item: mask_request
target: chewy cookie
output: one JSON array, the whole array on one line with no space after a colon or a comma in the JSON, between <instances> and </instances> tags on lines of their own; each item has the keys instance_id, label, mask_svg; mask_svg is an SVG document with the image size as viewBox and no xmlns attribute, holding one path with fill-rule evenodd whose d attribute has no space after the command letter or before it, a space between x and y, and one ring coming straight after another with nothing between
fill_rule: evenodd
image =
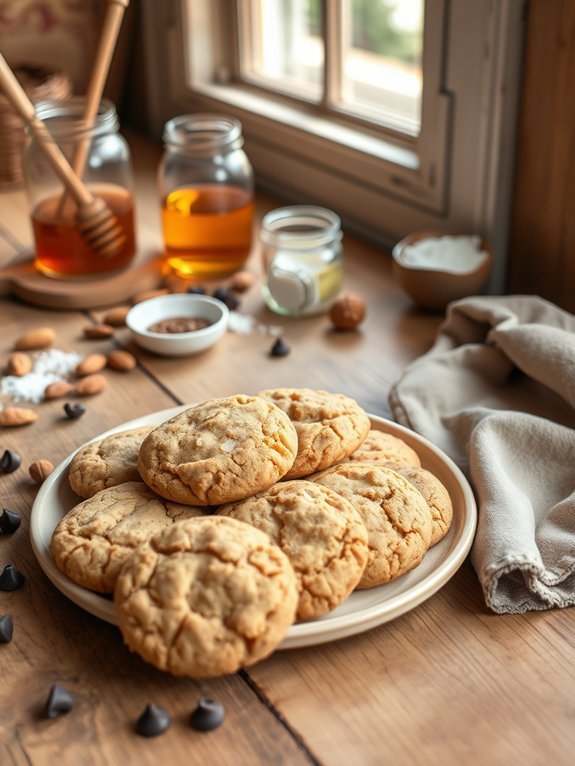
<instances>
[{"instance_id":1,"label":"chewy cookie","mask_svg":"<svg viewBox=\"0 0 575 766\"><path fill-rule=\"evenodd\" d=\"M219 510L218 515L231 517L252 525L266 533L287 555L295 571L299 593L297 620L307 620L316 618L332 610L342 603L356 586L364 571L368 556L367 531L358 513L348 501L325 487L305 480L280 482L264 492L235 504L225 506Z\"/></svg>"},{"instance_id":2,"label":"chewy cookie","mask_svg":"<svg viewBox=\"0 0 575 766\"><path fill-rule=\"evenodd\" d=\"M83 498L89 498L103 489L118 485L130 481L141 481L137 466L139 450L142 442L152 429L151 427L142 427L113 434L100 440L90 443L76 453L70 464L69 471L69 482L74 492Z\"/></svg>"},{"instance_id":3,"label":"chewy cookie","mask_svg":"<svg viewBox=\"0 0 575 766\"><path fill-rule=\"evenodd\" d=\"M122 634L127 645L144 659L159 668L177 675L203 677L232 673L265 657L280 643L294 619L298 599L295 575L286 555L260 530L231 518L211 516L181 522L155 536L136 550L123 566L116 585L114 601Z\"/></svg>"},{"instance_id":4,"label":"chewy cookie","mask_svg":"<svg viewBox=\"0 0 575 766\"><path fill-rule=\"evenodd\" d=\"M179 502L195 505L217 505L244 498L269 487L285 475L293 463L297 452L297 434L289 418L281 409L257 396L236 395L231 397L210 400L189 409L157 427L145 439L140 449L138 467L143 480L163 497Z\"/></svg>"},{"instance_id":5,"label":"chewy cookie","mask_svg":"<svg viewBox=\"0 0 575 766\"><path fill-rule=\"evenodd\" d=\"M297 457L284 478L291 479L304 477L329 467L351 454L365 439L370 429L370 419L366 412L352 399L342 394L304 388L284 388L260 391L259 395L272 402L288 414L297 431L298 445Z\"/></svg>"},{"instance_id":6,"label":"chewy cookie","mask_svg":"<svg viewBox=\"0 0 575 766\"><path fill-rule=\"evenodd\" d=\"M351 462L329 468L313 480L331 489L349 500L359 513L367 529L369 552L367 566L357 588L368 588L388 582L411 570L420 563L429 547L431 539L431 511L421 494L402 476L390 469L374 464Z\"/></svg>"},{"instance_id":7,"label":"chewy cookie","mask_svg":"<svg viewBox=\"0 0 575 766\"><path fill-rule=\"evenodd\" d=\"M69 511L54 530L51 542L51 550L57 567L80 586L102 593L112 593L119 570L124 562L137 546L159 531L185 518L190 518L203 514L202 509L171 503L157 496L142 482L128 482L117 486L102 490L92 497L81 502Z\"/></svg>"},{"instance_id":8,"label":"chewy cookie","mask_svg":"<svg viewBox=\"0 0 575 766\"><path fill-rule=\"evenodd\" d=\"M409 466L394 469L408 480L422 495L430 508L432 519L432 528L431 547L439 542L447 533L451 525L453 514L453 509L450 496L446 488L434 474L425 469Z\"/></svg>"},{"instance_id":9,"label":"chewy cookie","mask_svg":"<svg viewBox=\"0 0 575 766\"><path fill-rule=\"evenodd\" d=\"M391 434L379 430L371 429L364 442L345 460L355 462L370 462L385 464L390 463L399 466L422 466L418 455L405 441Z\"/></svg>"}]
</instances>

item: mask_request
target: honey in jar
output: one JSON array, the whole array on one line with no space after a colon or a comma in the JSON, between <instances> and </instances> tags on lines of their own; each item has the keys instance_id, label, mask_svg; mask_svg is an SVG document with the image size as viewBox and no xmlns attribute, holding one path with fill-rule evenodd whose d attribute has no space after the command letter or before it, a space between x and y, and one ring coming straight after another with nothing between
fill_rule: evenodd
<instances>
[{"instance_id":1,"label":"honey in jar","mask_svg":"<svg viewBox=\"0 0 575 766\"><path fill-rule=\"evenodd\" d=\"M37 204L31 215L35 244L35 267L47 276L66 277L84 277L108 273L125 268L131 261L135 252L134 218L132 194L121 188L110 185L95 185L89 188L94 195L102 199L113 213L125 235L125 242L119 252L112 258L103 257L90 248L78 229L76 221L76 211L73 203L67 202L61 210L61 194L50 197Z\"/></svg>"},{"instance_id":2,"label":"honey in jar","mask_svg":"<svg viewBox=\"0 0 575 766\"><path fill-rule=\"evenodd\" d=\"M65 279L72 278L85 279L103 276L126 268L134 257L136 250L133 203L133 179L131 161L128 145L118 131L119 125L115 107L107 100L102 101L93 125L87 127L84 121L85 101L84 97L73 97L65 100L39 102L36 106L36 114L46 125L52 138L73 166L78 160L79 150L84 157L81 176L86 186L95 197L101 198L114 215L125 236L125 241L120 251L109 259L88 246L77 225L77 207L70 194L65 192L61 182L34 137L25 151L23 161L23 169L31 211L31 220L35 243L35 267L48 277Z\"/></svg>"},{"instance_id":3,"label":"honey in jar","mask_svg":"<svg viewBox=\"0 0 575 766\"><path fill-rule=\"evenodd\" d=\"M159 178L166 273L185 279L215 278L231 274L242 267L251 252L254 208L253 203L253 172L248 159L242 148L243 141L241 125L237 120L219 115L197 114L177 117L167 123L164 132L165 153L160 166Z\"/></svg>"},{"instance_id":4,"label":"honey in jar","mask_svg":"<svg viewBox=\"0 0 575 766\"><path fill-rule=\"evenodd\" d=\"M162 208L162 215L166 261L170 270L182 277L211 277L217 274L228 274L241 268L250 253L252 238L253 206L252 196L242 189L232 186L213 184L207 184L191 188L176 189L168 194Z\"/></svg>"}]
</instances>

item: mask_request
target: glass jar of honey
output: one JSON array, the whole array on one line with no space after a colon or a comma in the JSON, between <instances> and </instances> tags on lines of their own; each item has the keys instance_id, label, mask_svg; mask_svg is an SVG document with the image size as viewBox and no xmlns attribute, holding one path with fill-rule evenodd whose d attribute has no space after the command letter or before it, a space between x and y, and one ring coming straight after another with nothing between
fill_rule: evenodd
<instances>
[{"instance_id":1,"label":"glass jar of honey","mask_svg":"<svg viewBox=\"0 0 575 766\"><path fill-rule=\"evenodd\" d=\"M74 168L82 170L78 173L88 189L94 196L102 199L113 214L124 234L122 247L111 257L105 257L90 247L78 228L76 203L63 186L36 140L32 138L23 156L23 172L30 206L35 245L35 267L44 274L56 278L86 278L102 276L124 269L132 260L136 252L133 195L133 173L129 147L119 132L119 123L115 107L110 101L102 100L92 127L84 124L85 98L73 97L65 100L43 101L36 104L36 113L47 127L51 136Z\"/></svg>"},{"instance_id":2,"label":"glass jar of honey","mask_svg":"<svg viewBox=\"0 0 575 766\"><path fill-rule=\"evenodd\" d=\"M159 188L161 203L166 273L185 279L215 278L231 274L242 267L249 255L252 247L254 181L252 167L243 149L242 127L240 122L230 117L210 114L181 115L165 123L164 136L165 151L159 169Z\"/></svg>"}]
</instances>

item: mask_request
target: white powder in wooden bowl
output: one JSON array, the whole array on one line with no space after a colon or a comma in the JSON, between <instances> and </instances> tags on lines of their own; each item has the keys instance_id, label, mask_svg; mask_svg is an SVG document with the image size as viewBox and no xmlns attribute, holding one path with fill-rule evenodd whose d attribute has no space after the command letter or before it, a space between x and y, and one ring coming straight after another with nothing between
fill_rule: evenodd
<instances>
[{"instance_id":1,"label":"white powder in wooden bowl","mask_svg":"<svg viewBox=\"0 0 575 766\"><path fill-rule=\"evenodd\" d=\"M5 376L0 379L0 394L11 399L15 402L43 402L45 388L51 383L69 379L82 358L79 354L65 352L58 349L51 349L32 354L33 366L30 372L22 376Z\"/></svg>"},{"instance_id":2,"label":"white powder in wooden bowl","mask_svg":"<svg viewBox=\"0 0 575 766\"><path fill-rule=\"evenodd\" d=\"M438 270L453 273L466 273L475 271L487 256L486 252L481 249L481 239L477 236L446 236L437 237L428 237L403 247L400 254L401 263L409 268L420 269Z\"/></svg>"}]
</instances>

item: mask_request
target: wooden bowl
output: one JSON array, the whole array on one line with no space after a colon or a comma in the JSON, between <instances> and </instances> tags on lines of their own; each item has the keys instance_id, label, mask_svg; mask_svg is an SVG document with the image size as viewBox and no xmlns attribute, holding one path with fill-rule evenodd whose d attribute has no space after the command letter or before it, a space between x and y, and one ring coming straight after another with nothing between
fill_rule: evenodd
<instances>
[{"instance_id":1,"label":"wooden bowl","mask_svg":"<svg viewBox=\"0 0 575 766\"><path fill-rule=\"evenodd\" d=\"M479 293L487 281L492 267L493 253L489 244L482 240L480 244L481 250L486 254L477 267L468 271L451 271L434 267L419 267L408 265L402 260L405 247L427 238L435 238L443 236L458 236L435 231L423 231L410 234L394 246L392 253L393 260L392 269L394 277L403 289L418 305L433 310L444 310L450 302Z\"/></svg>"}]
</instances>

